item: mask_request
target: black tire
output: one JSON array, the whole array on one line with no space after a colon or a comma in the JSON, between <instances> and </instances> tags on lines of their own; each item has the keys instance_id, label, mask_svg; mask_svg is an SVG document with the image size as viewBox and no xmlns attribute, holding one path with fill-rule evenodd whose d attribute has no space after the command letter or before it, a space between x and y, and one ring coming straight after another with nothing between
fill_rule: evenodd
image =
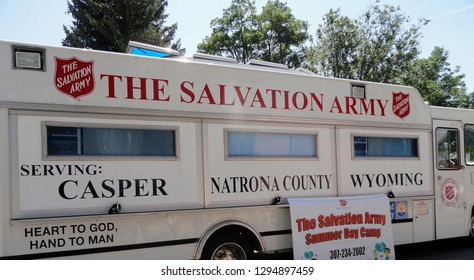
<instances>
[{"instance_id":1,"label":"black tire","mask_svg":"<svg viewBox=\"0 0 474 280\"><path fill-rule=\"evenodd\" d=\"M469 232L469 236L472 242L473 240L474 242L474 214L471 218L470 228Z\"/></svg>"},{"instance_id":2,"label":"black tire","mask_svg":"<svg viewBox=\"0 0 474 280\"><path fill-rule=\"evenodd\" d=\"M216 236L211 237L211 239L207 241L202 253L201 259L208 260L244 260L253 259L254 255L253 250L249 242L239 233L228 232L224 232L226 233L221 233Z\"/></svg>"}]
</instances>

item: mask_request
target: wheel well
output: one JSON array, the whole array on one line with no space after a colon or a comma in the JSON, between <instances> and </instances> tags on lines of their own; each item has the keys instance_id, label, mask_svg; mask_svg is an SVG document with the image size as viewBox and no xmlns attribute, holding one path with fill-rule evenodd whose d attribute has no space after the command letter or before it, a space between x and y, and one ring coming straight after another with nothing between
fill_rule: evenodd
<instances>
[{"instance_id":1,"label":"wheel well","mask_svg":"<svg viewBox=\"0 0 474 280\"><path fill-rule=\"evenodd\" d=\"M251 230L244 226L233 224L235 225L227 225L220 228L215 231L205 240L205 244L202 247L203 250L206 247L208 242L217 236L224 235L229 232L241 234L240 235L251 244L253 250L258 252L262 251L262 245L255 233L251 231Z\"/></svg>"},{"instance_id":2,"label":"wheel well","mask_svg":"<svg viewBox=\"0 0 474 280\"><path fill-rule=\"evenodd\" d=\"M473 225L474 221L474 204L471 209L470 217L471 217L469 225L468 237L469 235L470 239L474 241L474 229Z\"/></svg>"}]
</instances>

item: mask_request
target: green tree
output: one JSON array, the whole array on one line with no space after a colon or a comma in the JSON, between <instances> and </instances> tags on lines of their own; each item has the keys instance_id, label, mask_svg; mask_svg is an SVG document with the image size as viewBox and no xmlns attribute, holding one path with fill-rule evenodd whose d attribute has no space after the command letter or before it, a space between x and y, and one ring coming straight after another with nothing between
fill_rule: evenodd
<instances>
[{"instance_id":1,"label":"green tree","mask_svg":"<svg viewBox=\"0 0 474 280\"><path fill-rule=\"evenodd\" d=\"M258 32L260 33L259 52L258 58L263 60L287 65L291 67L295 68L300 66L304 57L304 45L309 37L308 32L308 22L296 19L291 10L286 3L283 3L278 0L273 1L269 0L263 8L261 13L258 17L259 28Z\"/></svg>"},{"instance_id":2,"label":"green tree","mask_svg":"<svg viewBox=\"0 0 474 280\"><path fill-rule=\"evenodd\" d=\"M467 89L463 80L465 75L460 73L460 66L455 66L453 70L448 60L450 53L441 47L435 47L430 56L425 59L418 59L409 64L409 68L403 77L403 83L417 88L424 99L431 105L452 107L473 108L473 103L472 94L467 94Z\"/></svg>"},{"instance_id":3,"label":"green tree","mask_svg":"<svg viewBox=\"0 0 474 280\"><path fill-rule=\"evenodd\" d=\"M407 70L408 63L417 58L419 51L418 47L421 34L421 25L427 21L420 21L419 25L411 25L406 30L404 26L410 24L410 18L400 12L400 8L388 5L380 6L377 4L370 7L355 24L361 27L359 34L360 38L358 47L359 53L357 63L356 79L390 83L396 83L399 76Z\"/></svg>"},{"instance_id":4,"label":"green tree","mask_svg":"<svg viewBox=\"0 0 474 280\"><path fill-rule=\"evenodd\" d=\"M409 62L413 61L420 54L418 50L421 26L428 22L420 20L419 25L411 24L409 17L400 12L400 8L388 5L381 6L378 1L372 5L357 19L352 19L340 15L339 10L332 10L325 15L323 24L317 29L315 45L308 52L308 67L320 74L337 77L388 83L399 82L399 78L407 69Z\"/></svg>"},{"instance_id":5,"label":"green tree","mask_svg":"<svg viewBox=\"0 0 474 280\"><path fill-rule=\"evenodd\" d=\"M312 48L307 48L307 63L306 67L321 75L326 76L342 78L355 78L355 68L354 61L356 57L356 53L358 40L357 34L358 30L353 20L345 16L340 16L340 9L335 10L331 9L323 18L323 24L319 26L316 32L316 40L317 44Z\"/></svg>"},{"instance_id":6,"label":"green tree","mask_svg":"<svg viewBox=\"0 0 474 280\"><path fill-rule=\"evenodd\" d=\"M117 0L68 0L68 13L72 15L73 19L72 26L69 27L63 26L66 37L62 41L63 46L75 47L120 52L125 52L129 41L132 40L165 47L170 47L184 52L184 49L180 49L180 40L173 42L177 28L177 23L165 27L165 22L168 16L165 11L168 4L167 0L143 0L139 1Z\"/></svg>"},{"instance_id":7,"label":"green tree","mask_svg":"<svg viewBox=\"0 0 474 280\"><path fill-rule=\"evenodd\" d=\"M258 35L256 31L256 19L257 21L255 2L248 0L233 0L230 7L223 10L223 16L220 18L216 18L211 21L212 34L208 36L196 47L199 52L235 58L238 62L246 63L251 59L256 57L257 43Z\"/></svg>"},{"instance_id":8,"label":"green tree","mask_svg":"<svg viewBox=\"0 0 474 280\"><path fill-rule=\"evenodd\" d=\"M222 17L211 20L212 34L204 39L198 46L198 51L210 54L231 57L240 62L245 63L252 59L257 59L286 64L292 67L297 67L301 62L304 55L303 46L308 37L307 31L308 25L306 22L297 19L292 15L291 10L287 5L277 0L273 1L268 1L261 14L257 14L254 1L246 0L233 0L230 7L224 10Z\"/></svg>"}]
</instances>

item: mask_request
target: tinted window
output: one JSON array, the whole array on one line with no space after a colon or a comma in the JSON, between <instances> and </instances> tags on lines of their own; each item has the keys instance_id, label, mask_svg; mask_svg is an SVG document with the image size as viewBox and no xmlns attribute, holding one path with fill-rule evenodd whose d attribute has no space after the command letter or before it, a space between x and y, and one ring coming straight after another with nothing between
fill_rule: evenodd
<instances>
[{"instance_id":1,"label":"tinted window","mask_svg":"<svg viewBox=\"0 0 474 280\"><path fill-rule=\"evenodd\" d=\"M176 156L175 137L175 130L169 130L126 129L108 128L69 127L47 126L47 152L49 156L81 155L90 156Z\"/></svg>"},{"instance_id":2,"label":"tinted window","mask_svg":"<svg viewBox=\"0 0 474 280\"><path fill-rule=\"evenodd\" d=\"M369 137L357 136L353 138L354 148L354 156L357 157L418 157L418 138L401 138L379 137Z\"/></svg>"},{"instance_id":3,"label":"tinted window","mask_svg":"<svg viewBox=\"0 0 474 280\"><path fill-rule=\"evenodd\" d=\"M249 132L241 132L229 131L227 134L227 140L228 156L233 157L313 157L317 157L317 136L313 134L297 134L275 133Z\"/></svg>"}]
</instances>

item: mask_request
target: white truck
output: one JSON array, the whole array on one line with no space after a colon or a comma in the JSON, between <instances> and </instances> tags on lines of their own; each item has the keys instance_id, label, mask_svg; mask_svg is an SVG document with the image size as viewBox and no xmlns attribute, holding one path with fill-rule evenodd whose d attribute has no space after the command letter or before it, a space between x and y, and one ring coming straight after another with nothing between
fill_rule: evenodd
<instances>
[{"instance_id":1,"label":"white truck","mask_svg":"<svg viewBox=\"0 0 474 280\"><path fill-rule=\"evenodd\" d=\"M234 60L202 55L186 58L171 52L160 58L151 57L162 49L132 42L128 54L0 41L0 219L0 257L10 259L53 258L96 259L251 259L255 254L292 250L289 207L286 199L296 197L332 197L390 193L395 244L402 244L473 235L474 167L474 111L431 107L424 103L419 93L411 87L320 77L303 70L293 70L267 63L238 64Z\"/></svg>"}]
</instances>

